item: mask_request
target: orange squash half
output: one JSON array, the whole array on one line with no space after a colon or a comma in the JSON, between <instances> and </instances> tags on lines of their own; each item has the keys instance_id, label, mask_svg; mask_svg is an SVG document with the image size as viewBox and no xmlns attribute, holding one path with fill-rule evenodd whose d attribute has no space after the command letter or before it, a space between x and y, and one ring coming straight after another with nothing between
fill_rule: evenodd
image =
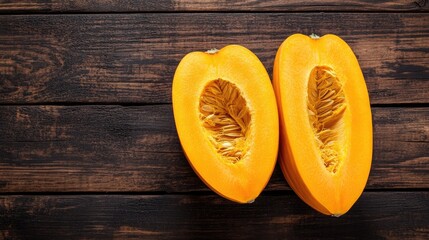
<instances>
[{"instance_id":1,"label":"orange squash half","mask_svg":"<svg viewBox=\"0 0 429 240\"><path fill-rule=\"evenodd\" d=\"M300 34L295 34L286 39L279 48L275 60L273 77L280 118L280 165L285 177L290 185L300 198L313 208L325 214L339 216L347 212L357 200L363 191L367 181L372 159L372 120L368 93L364 78L357 60L350 47L341 39L334 35L326 35L320 38L314 35L310 37Z\"/></svg>"},{"instance_id":2,"label":"orange squash half","mask_svg":"<svg viewBox=\"0 0 429 240\"><path fill-rule=\"evenodd\" d=\"M205 52L193 52L186 55L179 64L174 76L172 91L173 107L175 122L180 141L188 161L196 173L206 185L223 197L241 203L253 202L267 184L275 166L278 151L279 129L277 106L274 92L267 72L260 60L250 51L242 46L234 45L229 45L218 51L212 50Z\"/></svg>"}]
</instances>

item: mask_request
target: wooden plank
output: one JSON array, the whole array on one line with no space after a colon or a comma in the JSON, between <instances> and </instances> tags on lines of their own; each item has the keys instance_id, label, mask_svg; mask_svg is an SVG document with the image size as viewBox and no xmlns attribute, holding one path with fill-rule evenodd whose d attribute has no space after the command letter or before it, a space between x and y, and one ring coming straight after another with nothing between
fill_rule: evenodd
<instances>
[{"instance_id":1,"label":"wooden plank","mask_svg":"<svg viewBox=\"0 0 429 240\"><path fill-rule=\"evenodd\" d=\"M277 48L286 37L297 32L309 34L313 32L320 34L334 33L344 38L354 50L361 64L373 104L428 103L429 97L429 27L429 14L415 13L275 13L235 13L149 14L29 15L0 16L0 104L69 102L138 103L171 103L171 84L175 69L180 60L187 52L208 49L215 47L220 48L228 44L241 44L252 50L262 61L270 73Z\"/></svg>"},{"instance_id":2,"label":"wooden plank","mask_svg":"<svg viewBox=\"0 0 429 240\"><path fill-rule=\"evenodd\" d=\"M112 191L116 192L125 191L187 192L192 191L208 191L207 187L200 181L187 162L182 152L175 128L171 105L150 105L146 106L0 106L0 192L49 192ZM367 187L373 189L429 188L429 108L382 108L376 107L372 109L374 122L374 153L372 170ZM266 190L282 190L289 189L280 171L277 167Z\"/></svg>"},{"instance_id":3,"label":"wooden plank","mask_svg":"<svg viewBox=\"0 0 429 240\"><path fill-rule=\"evenodd\" d=\"M198 1L192 0L151 0L139 1L135 0L117 1L95 0L75 0L71 1L47 0L22 0L18 1L0 0L0 12L13 13L19 12L32 13L46 13L59 12L63 13L74 12L161 12L188 11L288 11L428 11L428 6L427 1L423 0L411 1L413 0L394 0L390 1L376 0L372 1L358 0L336 1L328 0L306 1L291 0L287 1L273 0L252 0L230 1L202 0Z\"/></svg>"},{"instance_id":4,"label":"wooden plank","mask_svg":"<svg viewBox=\"0 0 429 240\"><path fill-rule=\"evenodd\" d=\"M429 192L365 192L351 210L346 214L338 218L321 215L304 204L297 196L290 192L275 196L261 196L252 204L240 205L221 198L215 195L154 195L150 196L128 195L106 195L84 196L80 195L36 196L0 196L0 237L7 239L55 239L59 236L68 239L97 239L126 238L139 239L143 238L158 239L193 239L197 238L214 239L337 239L339 235L343 239L426 239L429 234L429 221L427 217L429 210Z\"/></svg>"}]
</instances>

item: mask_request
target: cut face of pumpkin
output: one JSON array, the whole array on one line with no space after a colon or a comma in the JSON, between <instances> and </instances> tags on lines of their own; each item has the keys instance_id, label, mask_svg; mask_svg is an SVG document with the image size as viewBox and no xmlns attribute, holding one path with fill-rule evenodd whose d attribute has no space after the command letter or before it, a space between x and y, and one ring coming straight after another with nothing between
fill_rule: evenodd
<instances>
[{"instance_id":1,"label":"cut face of pumpkin","mask_svg":"<svg viewBox=\"0 0 429 240\"><path fill-rule=\"evenodd\" d=\"M316 36L309 37L301 34L295 34L286 39L278 50L274 65L274 86L279 110L280 124L280 165L287 181L300 198L313 208L325 214L339 216L347 212L361 195L366 184L370 170L372 155L372 120L368 93L361 69L354 54L348 45L341 39L334 35L326 35L320 38Z\"/></svg>"},{"instance_id":2,"label":"cut face of pumpkin","mask_svg":"<svg viewBox=\"0 0 429 240\"><path fill-rule=\"evenodd\" d=\"M230 45L218 51L212 50L205 52L191 52L183 58L178 66L174 77L172 91L174 116L177 130L182 147L190 164L199 177L213 190L225 198L242 203L252 202L261 192L268 182L274 168L277 157L279 134L278 115L275 95L268 75L263 65L253 53L244 47L236 45Z\"/></svg>"}]
</instances>

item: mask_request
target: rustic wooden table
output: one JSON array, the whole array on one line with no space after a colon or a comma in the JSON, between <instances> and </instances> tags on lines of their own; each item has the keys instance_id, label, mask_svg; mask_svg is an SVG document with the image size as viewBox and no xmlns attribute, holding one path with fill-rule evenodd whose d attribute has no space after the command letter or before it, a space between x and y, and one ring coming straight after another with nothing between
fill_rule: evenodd
<instances>
[{"instance_id":1,"label":"rustic wooden table","mask_svg":"<svg viewBox=\"0 0 429 240\"><path fill-rule=\"evenodd\" d=\"M251 238L259 239L346 238L429 239L429 5L426 0L367 1L363 0L273 1L254 0L228 1L151 0L139 1L76 0L67 2L36 0L15 1L0 0L0 239L79 239L142 238L216 239ZM171 104L171 86L175 67L187 52L222 47L228 44L241 44L254 51L271 74L276 49L287 36L297 33L337 34L348 42L360 61L371 97L374 129L374 149L372 170L364 193L349 213L339 218L328 217L318 213L303 203L288 186L278 167L261 196L253 204L241 205L223 199L208 189L193 172L182 152L175 129Z\"/></svg>"}]
</instances>

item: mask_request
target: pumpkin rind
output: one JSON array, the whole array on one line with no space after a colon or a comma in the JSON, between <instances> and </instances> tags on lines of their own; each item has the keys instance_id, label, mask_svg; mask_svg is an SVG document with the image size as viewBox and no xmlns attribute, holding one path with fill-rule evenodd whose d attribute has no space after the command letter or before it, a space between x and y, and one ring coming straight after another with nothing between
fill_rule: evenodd
<instances>
[{"instance_id":1,"label":"pumpkin rind","mask_svg":"<svg viewBox=\"0 0 429 240\"><path fill-rule=\"evenodd\" d=\"M277 53L274 65L273 82L278 104L280 121L280 164L285 177L289 184L301 199L305 201L308 205L325 214L338 216L347 212L360 196L367 182L372 158L372 120L368 93L360 67L354 54L348 45L341 39L334 35L326 35L320 38L313 38L300 34L295 34L284 40ZM332 122L324 121L326 114L332 114ZM332 133L333 137L316 137ZM324 83L321 79L328 79L328 83ZM317 123L313 125L313 121L319 121L322 125ZM319 86L314 85L314 81L318 81Z\"/></svg>"},{"instance_id":2,"label":"pumpkin rind","mask_svg":"<svg viewBox=\"0 0 429 240\"><path fill-rule=\"evenodd\" d=\"M268 182L275 165L278 150L279 128L277 107L274 92L268 75L263 65L253 53L244 47L236 45L229 45L218 51L214 50L207 52L193 52L186 55L179 64L174 77L172 91L174 117L179 138L183 149L190 164L198 176L213 190L223 197L241 203L252 202L260 193ZM221 106L217 111L213 110L217 102ZM223 133L217 133L220 129L225 129Z\"/></svg>"}]
</instances>

